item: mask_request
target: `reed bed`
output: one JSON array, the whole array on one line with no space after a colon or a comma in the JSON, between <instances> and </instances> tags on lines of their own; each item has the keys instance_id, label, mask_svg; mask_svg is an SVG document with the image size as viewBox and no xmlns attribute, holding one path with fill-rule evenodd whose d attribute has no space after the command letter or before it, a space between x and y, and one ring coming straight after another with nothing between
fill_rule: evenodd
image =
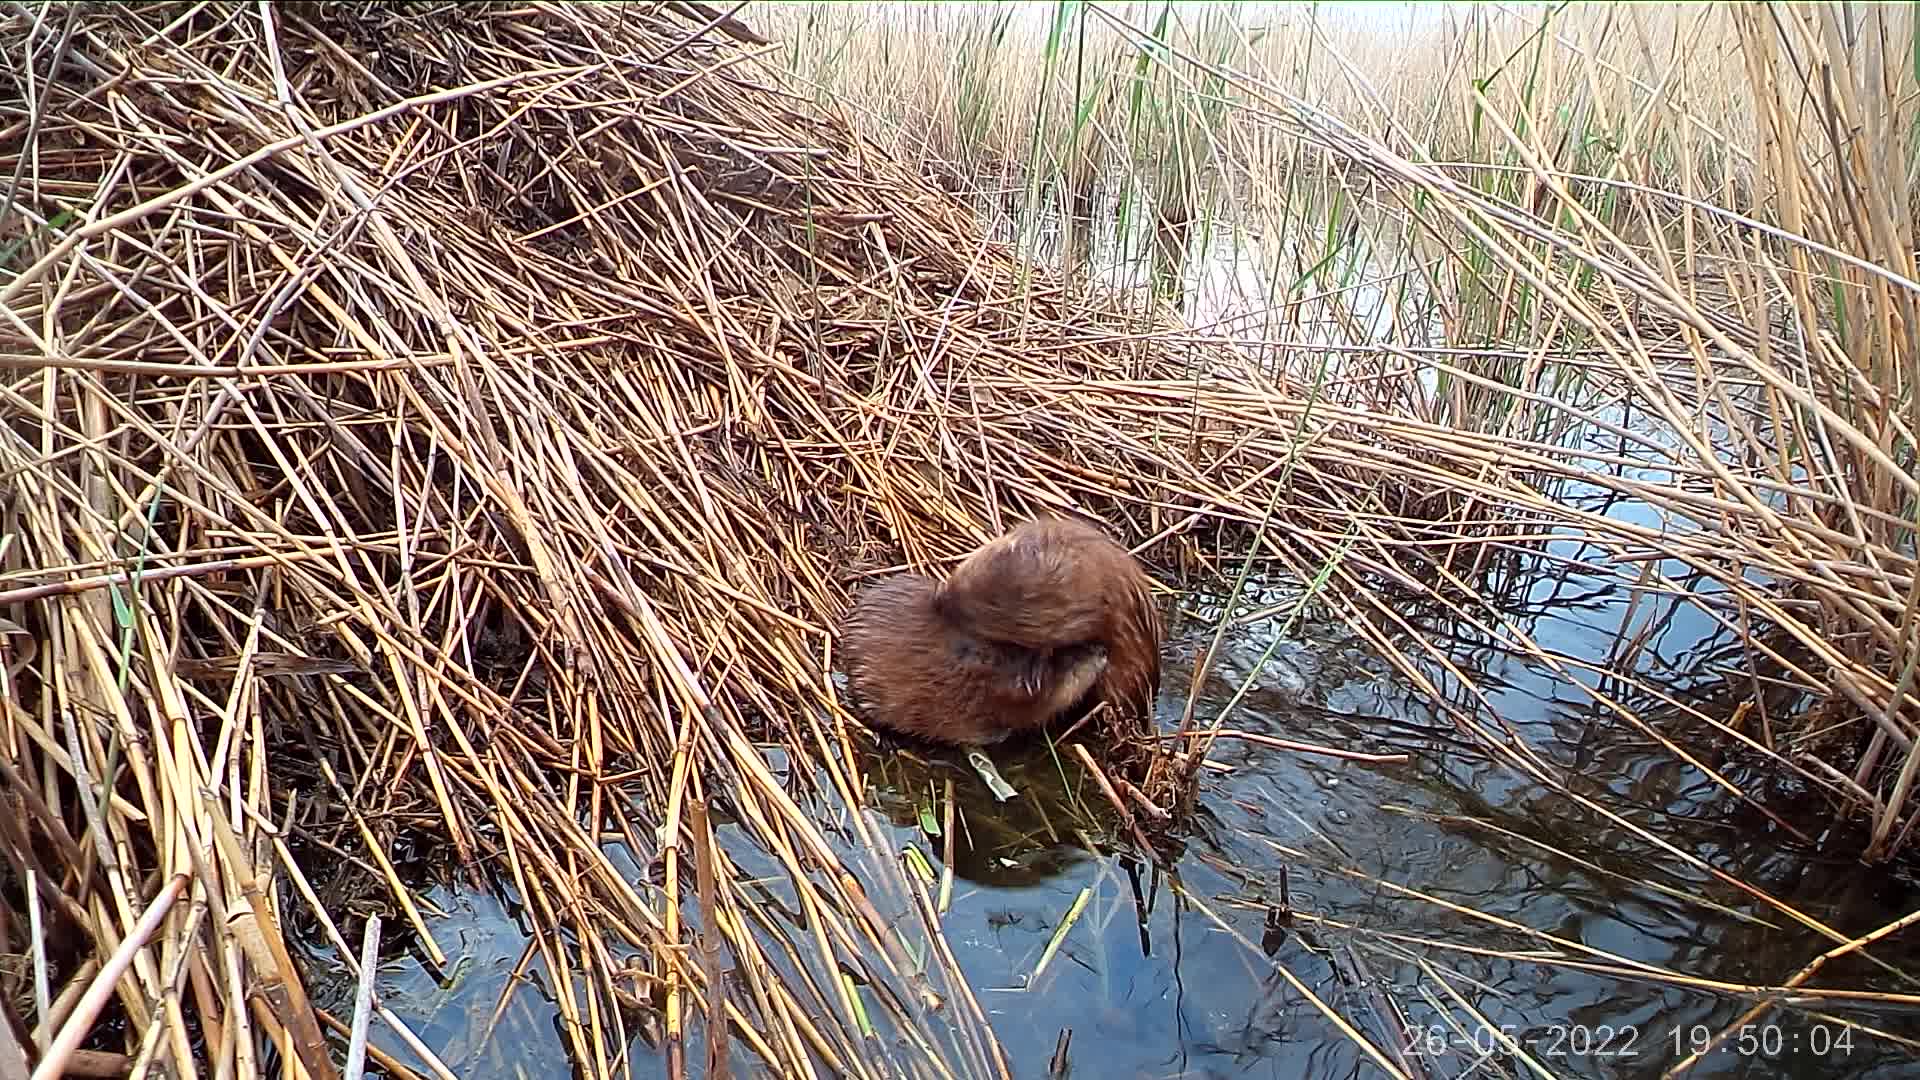
<instances>
[{"instance_id":1,"label":"reed bed","mask_svg":"<svg viewBox=\"0 0 1920 1080\"><path fill-rule=\"evenodd\" d=\"M1564 784L1490 715L1482 688L1406 610L1449 613L1477 637L1543 656L1610 715L1645 730L1739 797L1754 797L1702 763L1709 749L1671 744L1652 717L1671 708L1771 764L1779 788L1821 793L1839 816L1871 825L1855 846L1874 859L1900 853L1913 827L1920 592L1916 592L1913 341L1916 122L1912 12L1884 6L1859 9L1573 5L1523 10L1486 6L1400 15L1223 5L1092 5L1053 9L1048 37L1033 32L1043 13L965 4L909 14L897 7L827 10L805 4L769 8L792 36L784 62L803 79L841 94L903 153L939 170L1005 170L1017 214L1081 211L1034 179L1077 175L1081 147L1108 164L1109 219L1093 213L1073 228L1114 233L1107 259L1130 257L1129 212L1157 217L1153 262L1253 262L1252 290L1214 300L1200 335L1242 348L1282 392L1307 396L1330 424L1349 410L1415 456L1402 465L1365 462L1437 501L1402 503L1386 535L1362 518L1335 565L1279 559L1290 574L1327 580L1320 594L1412 680L1455 702L1461 724L1540 782ZM1498 565L1503 552L1554 538L1580 540L1582 572L1611 571L1638 596L1604 671L1591 658L1551 657L1503 608L1529 574ZM1697 607L1748 643L1729 715L1674 701L1638 670L1647 641L1678 606ZM972 129L959 129L924 97L965 105L958 81L979 67L1028 92ZM911 29L887 65L860 62L891 30ZM1010 148L1028 130L1045 153L1025 161Z\"/></svg>"},{"instance_id":2,"label":"reed bed","mask_svg":"<svg viewBox=\"0 0 1920 1080\"><path fill-rule=\"evenodd\" d=\"M1766 137L1754 157L1752 215L1643 182L1666 143L1624 143L1619 161L1598 175L1548 121L1553 99L1508 112L1477 96L1484 123L1500 135L1496 151L1470 162L1431 162L1378 98L1379 131L1361 131L1287 89L1213 68L1203 56L1181 54L1180 63L1221 76L1249 101L1247 125L1266 124L1268 141L1307 143L1338 164L1344 188L1377 215L1361 251L1382 238L1404 257L1383 268L1345 250L1324 251L1362 269L1330 275L1292 264L1314 291L1320 324L1339 330L1339 379L1377 409L1418 420L1420 434L1390 420L1399 438L1460 462L1478 461L1473 487L1421 466L1455 501L1591 545L1587 555L1647 599L1619 628L1612 664L1588 677L1562 667L1605 710L1665 741L1627 696L1655 704L1636 661L1666 601L1697 606L1748 643L1734 716L1693 716L1774 765L1781 784L1824 792L1840 814L1870 823L1862 853L1884 859L1907 847L1913 823L1920 617L1914 558L1920 482L1915 480L1914 275L1911 57L1888 49L1912 33L1895 12L1804 8L1773 19L1748 10L1730 14ZM1403 579L1492 638L1540 653L1477 574L1430 553L1454 550L1451 537L1432 533L1425 547L1401 551ZM1410 626L1357 578L1328 593L1355 627ZM1404 671L1445 671L1468 717L1485 717L1474 683L1417 632ZM1326 347L1291 347L1267 337L1259 343L1293 384L1326 376ZM1359 283L1390 298L1366 314L1345 299ZM1673 747L1687 765L1736 790L1701 761L1702 747ZM1471 600L1462 607L1432 587L1443 581ZM1638 515L1577 508L1594 504L1638 507ZM1515 764L1557 784L1523 751ZM1389 656L1402 651L1372 630Z\"/></svg>"},{"instance_id":3,"label":"reed bed","mask_svg":"<svg viewBox=\"0 0 1920 1080\"><path fill-rule=\"evenodd\" d=\"M1736 175L1749 182L1762 118L1753 108L1736 12L1732 5L1570 3L1555 5L1334 5L1202 2L1049 5L777 2L750 8L755 24L782 42L778 65L859 116L863 129L900 157L956 180L1017 189L1035 173L1074 179L1091 163L1107 176L1130 174L1155 194L1213 168L1237 178L1266 173L1321 174L1333 165L1310 144L1280 139L1257 159L1229 146L1260 131L1241 89L1172 62L1183 55L1287 91L1347 125L1369 132L1388 120L1437 161L1498 161L1505 147L1473 98L1478 91L1501 116L1526 115L1548 145L1563 143L1588 173L1602 171L1635 143L1659 150L1644 161L1649 183L1675 190ZM1912 36L1911 14L1895 8L1882 14L1897 39L1886 46L1895 57Z\"/></svg>"},{"instance_id":4,"label":"reed bed","mask_svg":"<svg viewBox=\"0 0 1920 1080\"><path fill-rule=\"evenodd\" d=\"M786 1075L1014 1075L946 943L925 883L862 815L861 730L834 697L831 628L861 578L903 565L938 566L1026 514L1071 506L1099 514L1163 573L1234 574L1243 553L1304 578L1416 680L1450 664L1405 621L1408 597L1506 635L1485 584L1493 569L1560 533L1591 536L1638 573L1669 558L1716 578L1778 677L1855 705L1846 769L1730 727L1732 737L1871 817L1882 853L1905 843L1914 731L1910 432L1910 382L1850 382L1876 348L1911 362L1894 328L1914 275L1839 259L1789 233L1758 243L1710 213L1725 251L1747 254L1708 291L1684 259L1593 223L1528 136L1510 141L1563 219L1557 225L1207 59L1167 52L1250 92L1250 124L1324 147L1418 210L1424 237L1471 236L1485 260L1432 259L1430 288L1520 290L1585 334L1582 350L1515 347L1515 379L1442 347L1388 348L1381 356L1448 377L1443 393L1382 397L1378 379L1303 377L1306 346L1250 350L1074 286L986 241L971 210L771 73L779 45L705 4L453 6L15 6L5 31L16 72L5 233L0 538L6 756L0 951L25 956L33 991L14 1028L51 1062L251 1077L273 1051L324 1077L347 1020L312 1008L284 927L311 918L350 970L360 951L296 851L341 853L438 964L431 922L391 852L408 836L441 839L446 875L504 882L524 906L576 1067L595 1077L623 1072L637 1032L656 1032L671 1075L749 1067ZM1546 784L1568 787L1467 694L1454 710L1461 726ZM1558 496L1573 482L1634 493L1678 524L1635 527ZM1902 207L1905 192L1805 186L1840 249L1857 238L1840 206ZM1153 803L1176 804L1205 739L1126 778ZM1871 305L1836 337L1813 283ZM1781 154L1772 174L1783 186L1835 165ZM1601 371L1559 397L1537 379L1566 370ZM1598 427L1623 444L1595 452L1566 433ZM1717 454L1703 427L1769 453ZM1649 435L1610 411L1624 401L1661 429ZM1657 567L1643 576L1650 595L1680 587ZM1481 391L1511 407L1446 408ZM1538 320L1486 331L1514 340Z\"/></svg>"}]
</instances>

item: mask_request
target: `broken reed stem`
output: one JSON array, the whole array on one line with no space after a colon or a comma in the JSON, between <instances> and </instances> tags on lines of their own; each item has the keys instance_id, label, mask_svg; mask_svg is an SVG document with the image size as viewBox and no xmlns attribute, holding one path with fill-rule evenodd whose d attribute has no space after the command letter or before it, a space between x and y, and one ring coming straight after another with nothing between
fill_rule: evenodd
<instances>
[{"instance_id":1,"label":"broken reed stem","mask_svg":"<svg viewBox=\"0 0 1920 1080\"><path fill-rule=\"evenodd\" d=\"M1131 809L1121 797L1104 771L1080 742L1074 742L1070 748L1107 797L1110 803L1120 815L1123 823L1141 852L1151 852L1155 850L1141 829Z\"/></svg>"},{"instance_id":2,"label":"broken reed stem","mask_svg":"<svg viewBox=\"0 0 1920 1080\"><path fill-rule=\"evenodd\" d=\"M112 955L91 980L76 1006L44 1052L31 1080L51 1080L64 1074L71 1056L90 1032L110 996L118 992L118 982L130 969L190 881L186 874L177 874L168 880L167 884L151 902Z\"/></svg>"},{"instance_id":3,"label":"broken reed stem","mask_svg":"<svg viewBox=\"0 0 1920 1080\"><path fill-rule=\"evenodd\" d=\"M346 1065L342 1074L344 1080L361 1080L368 1046L367 1040L372 1011L374 979L378 969L379 932L383 921L376 914L367 919L364 929Z\"/></svg>"}]
</instances>

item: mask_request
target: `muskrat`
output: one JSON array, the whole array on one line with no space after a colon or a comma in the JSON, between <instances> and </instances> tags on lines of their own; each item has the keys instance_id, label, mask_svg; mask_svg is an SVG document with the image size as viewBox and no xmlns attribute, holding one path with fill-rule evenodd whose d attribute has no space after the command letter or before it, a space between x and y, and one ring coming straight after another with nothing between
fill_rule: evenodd
<instances>
[{"instance_id":1,"label":"muskrat","mask_svg":"<svg viewBox=\"0 0 1920 1080\"><path fill-rule=\"evenodd\" d=\"M971 553L943 583L913 574L896 575L864 589L841 630L840 648L853 702L874 726L929 740L966 745L989 743L1084 712L1101 701L1138 716L1150 715L1159 684L1160 617L1150 592L1150 580L1129 552L1093 526L1067 519L1044 519L1023 524Z\"/></svg>"}]
</instances>

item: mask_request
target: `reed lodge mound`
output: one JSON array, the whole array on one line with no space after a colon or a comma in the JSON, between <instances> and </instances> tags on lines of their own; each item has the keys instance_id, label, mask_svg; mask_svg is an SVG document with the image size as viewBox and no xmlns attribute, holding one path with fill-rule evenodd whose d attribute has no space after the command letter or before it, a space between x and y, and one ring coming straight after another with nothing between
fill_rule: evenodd
<instances>
[{"instance_id":1,"label":"reed lodge mound","mask_svg":"<svg viewBox=\"0 0 1920 1080\"><path fill-rule=\"evenodd\" d=\"M939 939L923 886L842 807L860 802L859 727L833 692L831 630L859 581L895 566L940 566L1024 516L1069 506L1097 513L1172 584L1184 573L1231 574L1261 523L1264 564L1308 578L1330 565L1327 591L1383 644L1398 630L1394 595L1456 595L1487 535L1517 549L1549 508L1536 477L1577 469L1548 453L1367 413L1249 370L1238 350L1181 334L1155 313L1076 289L985 240L970 207L865 142L841 114L781 87L762 65L774 47L718 8L695 3L474 5L297 3L38 7L9 15L7 55L31 57L30 109L9 115L5 355L0 615L5 617L4 896L35 888L63 1021L111 957L128 957L99 1016L120 1021L81 1053L172 1060L183 1074L241 1067L271 1042L325 1077L329 1014L311 1009L284 928L298 920L350 959L361 923L306 874L326 859L442 959L397 851L430 836L429 872L504 885L524 903L579 1066L600 1076L626 1053L634 1011L657 1011L672 1056L724 1015L741 1052L788 1076L887 1056L899 1069L1004 1071L980 1008L947 955L908 955L906 937ZM748 847L776 866L804 928L771 916L735 856ZM1178 756L1153 753L1128 784L1154 802ZM19 909L0 912L0 952L21 951Z\"/></svg>"}]
</instances>

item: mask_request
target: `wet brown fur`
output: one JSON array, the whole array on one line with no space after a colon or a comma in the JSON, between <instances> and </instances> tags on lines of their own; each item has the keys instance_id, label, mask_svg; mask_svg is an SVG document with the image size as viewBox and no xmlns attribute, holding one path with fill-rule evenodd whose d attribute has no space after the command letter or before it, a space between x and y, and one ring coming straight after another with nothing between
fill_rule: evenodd
<instances>
[{"instance_id":1,"label":"wet brown fur","mask_svg":"<svg viewBox=\"0 0 1920 1080\"><path fill-rule=\"evenodd\" d=\"M1049 519L1024 524L975 551L942 583L907 573L864 589L841 632L840 648L852 698L871 724L913 736L948 743L977 744L1040 728L1103 700L1126 713L1149 716L1158 688L1161 627L1147 576L1128 552L1092 526L1071 520Z\"/></svg>"}]
</instances>

